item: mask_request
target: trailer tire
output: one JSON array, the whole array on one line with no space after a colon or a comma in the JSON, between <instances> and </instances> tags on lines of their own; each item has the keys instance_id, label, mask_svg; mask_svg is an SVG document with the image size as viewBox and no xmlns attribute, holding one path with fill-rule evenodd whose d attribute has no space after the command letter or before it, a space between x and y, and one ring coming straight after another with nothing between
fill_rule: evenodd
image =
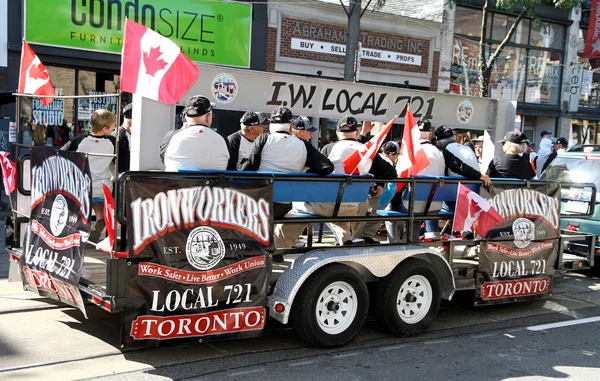
<instances>
[{"instance_id":1,"label":"trailer tire","mask_svg":"<svg viewBox=\"0 0 600 381\"><path fill-rule=\"evenodd\" d=\"M360 330L366 319L368 311L368 290L366 284L356 270L345 265L339 264L333 264L317 271L303 284L293 304L292 311L292 318L295 329L299 337L309 344L321 348L329 348L341 346L353 339Z\"/></svg>"},{"instance_id":2,"label":"trailer tire","mask_svg":"<svg viewBox=\"0 0 600 381\"><path fill-rule=\"evenodd\" d=\"M427 262L420 260L409 260L402 263L389 275L380 281L377 288L377 299L378 303L375 308L377 320L382 323L387 330L400 337L406 337L426 331L432 323L439 310L441 302L441 287L434 268Z\"/></svg>"}]
</instances>

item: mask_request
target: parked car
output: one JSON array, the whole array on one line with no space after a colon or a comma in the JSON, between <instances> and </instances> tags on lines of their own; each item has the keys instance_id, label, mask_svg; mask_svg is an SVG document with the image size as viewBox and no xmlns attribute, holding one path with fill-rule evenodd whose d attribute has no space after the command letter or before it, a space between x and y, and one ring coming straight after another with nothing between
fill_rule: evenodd
<instances>
[{"instance_id":1,"label":"parked car","mask_svg":"<svg viewBox=\"0 0 600 381\"><path fill-rule=\"evenodd\" d=\"M564 182L577 182L594 183L600 190L600 145L573 146L566 152L560 152L541 175L541 180L554 180ZM561 197L562 201L561 209L562 213L577 213L586 212L592 195L591 189L577 188L563 189ZM600 211L599 198L597 197L593 216L589 219L573 218L562 218L561 223L561 228L567 230L600 235ZM588 248L585 242L572 242L567 245L567 252L586 253ZM595 268L600 267L600 240L596 239L595 248Z\"/></svg>"}]
</instances>

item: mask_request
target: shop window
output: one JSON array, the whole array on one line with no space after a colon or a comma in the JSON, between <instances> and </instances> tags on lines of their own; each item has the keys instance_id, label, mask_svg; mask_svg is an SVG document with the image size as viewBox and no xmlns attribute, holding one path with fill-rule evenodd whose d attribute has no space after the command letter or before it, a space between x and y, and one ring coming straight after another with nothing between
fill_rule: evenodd
<instances>
[{"instance_id":1,"label":"shop window","mask_svg":"<svg viewBox=\"0 0 600 381\"><path fill-rule=\"evenodd\" d=\"M564 50L565 36L565 27L561 25L548 23L534 22L532 26L529 45L541 48L547 48L551 49Z\"/></svg>"},{"instance_id":2,"label":"shop window","mask_svg":"<svg viewBox=\"0 0 600 381\"><path fill-rule=\"evenodd\" d=\"M594 121L580 120L572 120L572 142L574 145L591 144L598 144L600 141L598 137L598 134L600 131L598 127L598 122Z\"/></svg>"},{"instance_id":3,"label":"shop window","mask_svg":"<svg viewBox=\"0 0 600 381\"><path fill-rule=\"evenodd\" d=\"M44 106L39 98L22 97L21 102L21 109L20 114L23 120L23 143L27 145L45 145L49 146L60 147L67 143L71 137L74 107L73 99L55 98L48 106ZM55 88L55 92L57 96L68 95L74 95L75 91L75 70L47 65L46 67Z\"/></svg>"},{"instance_id":4,"label":"shop window","mask_svg":"<svg viewBox=\"0 0 600 381\"><path fill-rule=\"evenodd\" d=\"M526 49L512 47L506 47L501 53L493 68L490 83L491 92L491 97L501 99L523 101L525 92L525 79L527 59ZM492 46L493 50L497 46Z\"/></svg>"},{"instance_id":5,"label":"shop window","mask_svg":"<svg viewBox=\"0 0 600 381\"><path fill-rule=\"evenodd\" d=\"M479 96L480 92L478 75L479 75L478 63L479 59L479 42L469 39L455 36L453 40L453 53L451 69L451 84L450 89L452 93L470 96Z\"/></svg>"},{"instance_id":6,"label":"shop window","mask_svg":"<svg viewBox=\"0 0 600 381\"><path fill-rule=\"evenodd\" d=\"M108 73L98 73L90 71L79 70L78 73L78 95L97 95L114 94L118 92L120 81L120 76ZM99 96L90 98L81 98L76 100L77 106L77 114L76 133L89 133L90 125L90 117L93 112L99 109L106 109L116 114L117 102L117 97L103 97Z\"/></svg>"},{"instance_id":7,"label":"shop window","mask_svg":"<svg viewBox=\"0 0 600 381\"><path fill-rule=\"evenodd\" d=\"M455 14L455 28L454 30L455 34L458 34L475 37L479 37L480 36L482 20L482 14L481 10L474 9L470 8L461 7L457 7Z\"/></svg>"},{"instance_id":8,"label":"shop window","mask_svg":"<svg viewBox=\"0 0 600 381\"><path fill-rule=\"evenodd\" d=\"M491 24L492 25L491 32L491 40L501 41L505 38L516 19L516 17L495 13L493 16ZM530 22L528 19L524 19L519 23L515 32L511 38L510 42L525 45L528 43L528 39L530 26Z\"/></svg>"},{"instance_id":9,"label":"shop window","mask_svg":"<svg viewBox=\"0 0 600 381\"><path fill-rule=\"evenodd\" d=\"M559 97L559 90L560 80L562 76L561 54L545 51L529 50L526 66L527 76L527 82L525 98L525 102L529 103L550 104L558 105Z\"/></svg>"}]
</instances>

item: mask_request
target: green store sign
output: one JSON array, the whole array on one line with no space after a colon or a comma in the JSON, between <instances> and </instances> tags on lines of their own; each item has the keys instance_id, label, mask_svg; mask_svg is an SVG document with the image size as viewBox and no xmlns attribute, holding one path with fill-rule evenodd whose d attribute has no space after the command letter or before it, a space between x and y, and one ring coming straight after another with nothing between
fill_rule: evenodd
<instances>
[{"instance_id":1,"label":"green store sign","mask_svg":"<svg viewBox=\"0 0 600 381\"><path fill-rule=\"evenodd\" d=\"M32 43L86 50L115 53L121 54L125 19L127 17L154 30L178 44L182 50L192 61L241 67L250 67L250 44L252 13L252 5L227 1L179 0L53 0L51 6L49 0L26 0L25 9L25 37L28 42Z\"/></svg>"}]
</instances>

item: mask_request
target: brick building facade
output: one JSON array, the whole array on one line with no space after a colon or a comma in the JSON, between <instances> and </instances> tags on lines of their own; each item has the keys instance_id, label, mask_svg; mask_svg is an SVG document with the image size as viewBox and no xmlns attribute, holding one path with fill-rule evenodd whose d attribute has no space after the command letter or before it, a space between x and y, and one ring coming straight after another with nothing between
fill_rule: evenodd
<instances>
[{"instance_id":1,"label":"brick building facade","mask_svg":"<svg viewBox=\"0 0 600 381\"><path fill-rule=\"evenodd\" d=\"M267 35L266 64L266 71L308 75L336 79L343 78L347 23L347 18L341 5L332 3L317 1L300 5L292 3L269 3L269 23ZM435 21L410 18L397 14L385 13L390 10L385 8L377 12L367 11L361 19L361 31L359 39L362 46L362 55L359 76L359 80L363 82L436 91L439 68L439 51L440 23Z\"/></svg>"}]
</instances>

